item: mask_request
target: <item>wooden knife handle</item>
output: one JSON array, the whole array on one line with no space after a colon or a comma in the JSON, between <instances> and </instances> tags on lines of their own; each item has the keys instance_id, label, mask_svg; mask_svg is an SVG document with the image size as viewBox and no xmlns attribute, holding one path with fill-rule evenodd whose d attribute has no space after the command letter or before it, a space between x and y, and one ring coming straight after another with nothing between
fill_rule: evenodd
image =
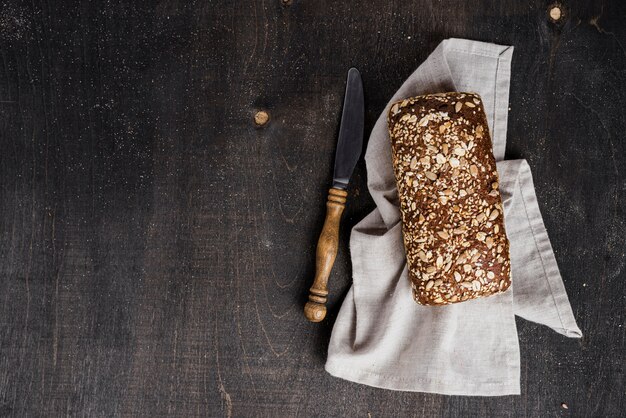
<instances>
[{"instance_id":1,"label":"wooden knife handle","mask_svg":"<svg viewBox=\"0 0 626 418\"><path fill-rule=\"evenodd\" d=\"M327 286L329 276L337 254L338 247L340 219L344 209L347 195L347 191L335 188L331 188L328 195L326 216L322 231L317 245L316 258L316 272L313 285L310 289L309 300L306 304L304 309L304 313L307 319L312 322L320 322L325 318L327 310L325 305L328 293Z\"/></svg>"}]
</instances>

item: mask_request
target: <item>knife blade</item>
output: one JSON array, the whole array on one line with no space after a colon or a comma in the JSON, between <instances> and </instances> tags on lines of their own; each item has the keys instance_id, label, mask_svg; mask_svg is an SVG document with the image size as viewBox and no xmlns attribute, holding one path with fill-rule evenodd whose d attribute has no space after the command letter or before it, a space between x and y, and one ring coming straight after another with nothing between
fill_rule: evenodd
<instances>
[{"instance_id":1,"label":"knife blade","mask_svg":"<svg viewBox=\"0 0 626 418\"><path fill-rule=\"evenodd\" d=\"M324 225L317 245L316 256L316 272L313 284L309 291L309 300L306 304L304 310L305 317L312 322L320 322L325 318L327 310L325 304L327 300L328 292L327 288L329 276L336 257L338 248L340 219L344 209L348 193L347 188L352 174L361 154L363 142L364 116L364 97L361 77L359 71L355 68L351 68L348 73L334 166L333 183L327 198L327 210Z\"/></svg>"},{"instance_id":2,"label":"knife blade","mask_svg":"<svg viewBox=\"0 0 626 418\"><path fill-rule=\"evenodd\" d=\"M363 142L364 116L364 98L361 77L359 71L355 68L351 68L348 73L344 103L336 152L335 161L333 183L333 187L344 190L348 187L349 180L360 156Z\"/></svg>"}]
</instances>

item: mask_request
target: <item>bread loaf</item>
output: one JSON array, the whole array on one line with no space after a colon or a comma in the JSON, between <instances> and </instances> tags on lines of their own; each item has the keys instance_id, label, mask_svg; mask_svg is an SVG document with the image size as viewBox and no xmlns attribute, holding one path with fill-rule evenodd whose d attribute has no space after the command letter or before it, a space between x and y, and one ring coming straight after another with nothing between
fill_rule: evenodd
<instances>
[{"instance_id":1,"label":"bread loaf","mask_svg":"<svg viewBox=\"0 0 626 418\"><path fill-rule=\"evenodd\" d=\"M391 106L388 119L394 169L400 203L403 236L414 300L423 305L441 305L460 302L504 291L511 285L510 271L509 244L505 230L502 202L498 184L498 175L482 99L477 94L453 92L420 96L404 100Z\"/></svg>"}]
</instances>

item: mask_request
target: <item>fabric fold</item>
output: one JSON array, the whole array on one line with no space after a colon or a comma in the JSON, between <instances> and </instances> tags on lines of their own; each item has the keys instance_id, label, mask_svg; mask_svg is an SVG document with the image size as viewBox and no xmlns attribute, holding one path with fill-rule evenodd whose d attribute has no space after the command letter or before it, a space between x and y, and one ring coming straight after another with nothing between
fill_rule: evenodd
<instances>
[{"instance_id":1,"label":"fabric fold","mask_svg":"<svg viewBox=\"0 0 626 418\"><path fill-rule=\"evenodd\" d=\"M403 84L392 98L373 128L365 156L368 172L368 186L377 208L354 227L350 241L353 270L353 283L343 303L334 326L329 347L326 369L332 375L359 383L395 390L430 392L447 394L489 396L519 394L519 347L514 316L518 314L526 319L546 325L567 336L580 337L537 203L529 167L525 160L503 161L505 149L512 47L451 38L442 42L428 58ZM397 100L421 94L454 90L478 92L483 98L501 180L500 185L504 205L507 234L511 243L512 291L481 299L440 307L420 306L413 301L408 277L386 119L388 107Z\"/></svg>"},{"instance_id":2,"label":"fabric fold","mask_svg":"<svg viewBox=\"0 0 626 418\"><path fill-rule=\"evenodd\" d=\"M583 336L576 323L563 283L547 232L545 228L536 197L530 167L524 159L500 162L498 169L504 179L514 183L509 186L513 193L510 208L505 218L507 231L511 245L511 261L516 270L512 274L515 281L513 295L514 313L524 319L544 325L567 337L579 338Z\"/></svg>"}]
</instances>

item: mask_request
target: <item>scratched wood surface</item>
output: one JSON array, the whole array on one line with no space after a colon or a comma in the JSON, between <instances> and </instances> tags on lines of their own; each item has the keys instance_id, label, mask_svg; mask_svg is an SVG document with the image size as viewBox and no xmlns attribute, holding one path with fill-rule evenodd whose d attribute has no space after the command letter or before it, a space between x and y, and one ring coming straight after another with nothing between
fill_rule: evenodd
<instances>
[{"instance_id":1,"label":"scratched wood surface","mask_svg":"<svg viewBox=\"0 0 626 418\"><path fill-rule=\"evenodd\" d=\"M249 1L8 1L0 3L0 320L0 415L7 416L320 416L482 416L515 417L577 416L614 417L624 415L626 346L625 198L626 12L623 1L564 1L561 19L555 23L548 17L549 2L508 0L390 1L265 0ZM354 65L362 71L366 96L366 133L393 92L443 38L454 36L514 45L507 156L527 159L533 170L538 197L578 323L586 336L580 341L567 339L543 327L519 319L523 395L499 398L470 398L384 391L331 378L323 369L330 332L340 303L350 284L349 229L372 209L363 161L357 166L341 232L341 247L331 279L328 319L317 325L304 322L302 310L313 275L315 243L323 221L347 68ZM268 111L271 120L260 129L252 119L259 108Z\"/></svg>"}]
</instances>

